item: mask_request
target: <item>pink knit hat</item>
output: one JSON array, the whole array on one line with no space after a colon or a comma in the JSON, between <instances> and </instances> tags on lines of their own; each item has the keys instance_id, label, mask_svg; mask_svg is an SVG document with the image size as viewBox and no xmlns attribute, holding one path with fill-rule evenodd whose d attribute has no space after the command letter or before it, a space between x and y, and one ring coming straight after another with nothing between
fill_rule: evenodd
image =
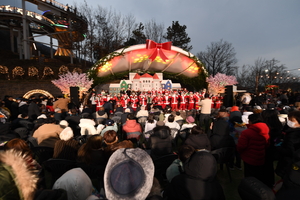
<instances>
[{"instance_id":1,"label":"pink knit hat","mask_svg":"<svg viewBox=\"0 0 300 200\"><path fill-rule=\"evenodd\" d=\"M189 123L193 123L195 121L193 117L192 116L188 116L186 119L187 122Z\"/></svg>"}]
</instances>

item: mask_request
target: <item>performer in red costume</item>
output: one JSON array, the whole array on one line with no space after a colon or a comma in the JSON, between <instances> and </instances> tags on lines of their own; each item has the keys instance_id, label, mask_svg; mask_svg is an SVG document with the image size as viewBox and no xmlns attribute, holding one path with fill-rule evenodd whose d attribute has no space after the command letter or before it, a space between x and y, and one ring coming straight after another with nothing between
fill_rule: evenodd
<instances>
[{"instance_id":1,"label":"performer in red costume","mask_svg":"<svg viewBox=\"0 0 300 200\"><path fill-rule=\"evenodd\" d=\"M186 92L182 91L179 97L180 105L179 110L185 110L186 108L186 98L185 93Z\"/></svg>"},{"instance_id":2,"label":"performer in red costume","mask_svg":"<svg viewBox=\"0 0 300 200\"><path fill-rule=\"evenodd\" d=\"M157 98L156 96L156 101L157 105L162 107L164 103L163 100L163 98L159 92Z\"/></svg>"},{"instance_id":3,"label":"performer in red costume","mask_svg":"<svg viewBox=\"0 0 300 200\"><path fill-rule=\"evenodd\" d=\"M176 91L175 90L171 96L171 107L173 111L177 111L178 109L178 104L179 96L178 96Z\"/></svg>"},{"instance_id":4,"label":"performer in red costume","mask_svg":"<svg viewBox=\"0 0 300 200\"><path fill-rule=\"evenodd\" d=\"M195 102L195 109L198 110L200 109L199 103L198 103L201 98L199 93L197 91L194 96Z\"/></svg>"},{"instance_id":5,"label":"performer in red costume","mask_svg":"<svg viewBox=\"0 0 300 200\"><path fill-rule=\"evenodd\" d=\"M163 109L168 105L170 106L170 98L169 93L170 92L166 91L164 96L163 97L163 107L162 105Z\"/></svg>"},{"instance_id":6,"label":"performer in red costume","mask_svg":"<svg viewBox=\"0 0 300 200\"><path fill-rule=\"evenodd\" d=\"M144 94L140 94L142 95L139 95L139 104L143 106L147 106L147 98Z\"/></svg>"},{"instance_id":7,"label":"performer in red costume","mask_svg":"<svg viewBox=\"0 0 300 200\"><path fill-rule=\"evenodd\" d=\"M101 94L98 94L95 99L96 105L96 111L98 111L100 109L101 105L100 104L100 100Z\"/></svg>"},{"instance_id":8,"label":"performer in red costume","mask_svg":"<svg viewBox=\"0 0 300 200\"><path fill-rule=\"evenodd\" d=\"M193 92L190 92L189 96L187 96L188 104L188 108L186 109L191 110L195 108L195 102Z\"/></svg>"},{"instance_id":9,"label":"performer in red costume","mask_svg":"<svg viewBox=\"0 0 300 200\"><path fill-rule=\"evenodd\" d=\"M139 100L136 94L133 94L132 98L131 99L132 107L134 111L136 111Z\"/></svg>"},{"instance_id":10,"label":"performer in red costume","mask_svg":"<svg viewBox=\"0 0 300 200\"><path fill-rule=\"evenodd\" d=\"M127 106L130 101L130 99L127 94L124 94L121 98L121 102L122 106L124 109L128 107Z\"/></svg>"},{"instance_id":11,"label":"performer in red costume","mask_svg":"<svg viewBox=\"0 0 300 200\"><path fill-rule=\"evenodd\" d=\"M212 101L211 108L215 108L215 104L216 98L213 94L213 96L211 96Z\"/></svg>"}]
</instances>

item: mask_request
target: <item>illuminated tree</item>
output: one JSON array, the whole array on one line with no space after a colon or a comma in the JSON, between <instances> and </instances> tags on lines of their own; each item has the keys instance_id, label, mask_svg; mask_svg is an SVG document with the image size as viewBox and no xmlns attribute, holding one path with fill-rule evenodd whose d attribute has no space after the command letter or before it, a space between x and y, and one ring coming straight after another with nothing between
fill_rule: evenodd
<instances>
[{"instance_id":1,"label":"illuminated tree","mask_svg":"<svg viewBox=\"0 0 300 200\"><path fill-rule=\"evenodd\" d=\"M68 73L61 75L59 75L59 79L53 80L51 82L62 91L63 94L68 95L70 94L70 87L79 87L80 96L84 93L85 93L90 89L92 84L93 84L93 79L89 80L89 79L86 73L82 73L80 74L76 72L70 73L72 72L68 72Z\"/></svg>"},{"instance_id":2,"label":"illuminated tree","mask_svg":"<svg viewBox=\"0 0 300 200\"><path fill-rule=\"evenodd\" d=\"M237 84L236 77L234 76L228 76L225 74L218 73L214 76L210 75L210 77L206 80L209 84L208 88L209 88L210 93L215 94L219 93L223 93L225 86Z\"/></svg>"}]
</instances>

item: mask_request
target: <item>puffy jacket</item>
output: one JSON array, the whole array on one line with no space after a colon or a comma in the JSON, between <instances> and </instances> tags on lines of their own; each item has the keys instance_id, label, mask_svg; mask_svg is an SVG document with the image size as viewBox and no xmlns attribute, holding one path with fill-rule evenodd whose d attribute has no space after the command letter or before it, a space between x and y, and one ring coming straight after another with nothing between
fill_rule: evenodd
<instances>
[{"instance_id":1,"label":"puffy jacket","mask_svg":"<svg viewBox=\"0 0 300 200\"><path fill-rule=\"evenodd\" d=\"M123 126L123 131L127 133L127 138L135 138L139 137L140 134L137 134L137 132L142 133L141 125L140 124L135 121L137 120L127 120L125 124ZM134 133L135 134L130 134L130 133Z\"/></svg>"},{"instance_id":2,"label":"puffy jacket","mask_svg":"<svg viewBox=\"0 0 300 200\"><path fill-rule=\"evenodd\" d=\"M244 130L241 134L238 140L237 147L237 149L240 154L243 161L251 165L258 166L263 165L265 161L265 151L269 144L269 130L268 126L264 123L256 123L254 124L248 125L248 129Z\"/></svg>"}]
</instances>

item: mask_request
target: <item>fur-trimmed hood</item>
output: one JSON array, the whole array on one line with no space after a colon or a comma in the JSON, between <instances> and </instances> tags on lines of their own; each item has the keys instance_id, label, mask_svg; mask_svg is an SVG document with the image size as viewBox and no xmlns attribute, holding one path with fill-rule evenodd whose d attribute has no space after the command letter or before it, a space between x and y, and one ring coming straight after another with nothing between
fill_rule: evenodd
<instances>
[{"instance_id":1,"label":"fur-trimmed hood","mask_svg":"<svg viewBox=\"0 0 300 200\"><path fill-rule=\"evenodd\" d=\"M19 198L23 200L33 200L36 191L38 178L34 170L29 170L26 161L22 155L18 152L11 150L3 152L0 153L0 176L1 182L0 195L0 199L4 198L8 198L17 199ZM18 197L15 193L16 187L19 193Z\"/></svg>"}]
</instances>

